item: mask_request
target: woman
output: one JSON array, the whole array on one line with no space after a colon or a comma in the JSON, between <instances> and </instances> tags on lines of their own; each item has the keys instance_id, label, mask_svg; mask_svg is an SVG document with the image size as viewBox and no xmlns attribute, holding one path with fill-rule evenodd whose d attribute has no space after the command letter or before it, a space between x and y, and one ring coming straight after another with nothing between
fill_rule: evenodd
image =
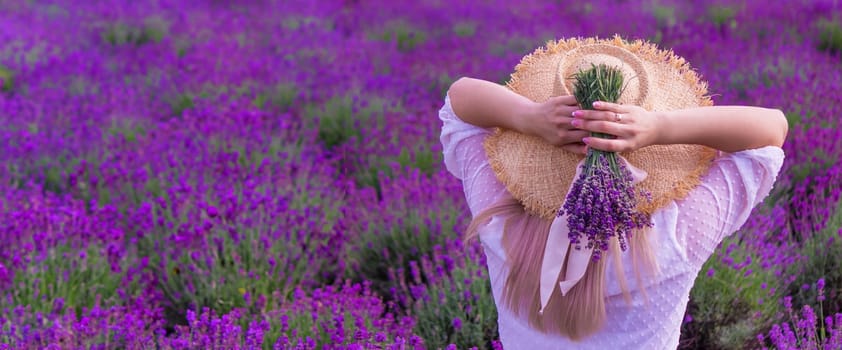
<instances>
[{"instance_id":1,"label":"woman","mask_svg":"<svg viewBox=\"0 0 842 350\"><path fill-rule=\"evenodd\" d=\"M704 85L682 59L644 42L628 43L617 37L612 40L574 39L552 42L524 58L507 87L478 79L461 78L451 86L439 115L443 123L441 138L446 168L463 182L466 197L474 219L467 231L467 238L478 237L485 249L493 292L498 309L500 339L506 349L675 349L693 281L720 241L743 225L752 209L769 193L784 159L782 146L787 133L787 122L780 110L743 106L712 106ZM577 164L588 148L620 152L632 167L640 167L636 180L645 188L653 191L655 198L649 211L654 227L632 237L629 252L620 252L615 241L607 257L593 262L566 242L566 224L553 217L572 180ZM582 110L570 92L569 73L595 63L612 62L622 67L629 85L618 103L597 102L592 110ZM592 131L616 136L612 139L588 137ZM626 282L624 275L633 274L636 280Z\"/></svg>"}]
</instances>

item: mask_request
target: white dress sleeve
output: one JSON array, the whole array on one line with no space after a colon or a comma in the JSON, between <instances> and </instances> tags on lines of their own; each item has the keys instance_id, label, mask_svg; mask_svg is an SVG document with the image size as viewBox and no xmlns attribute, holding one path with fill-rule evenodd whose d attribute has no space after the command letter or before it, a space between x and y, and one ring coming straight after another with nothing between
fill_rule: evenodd
<instances>
[{"instance_id":1,"label":"white dress sleeve","mask_svg":"<svg viewBox=\"0 0 842 350\"><path fill-rule=\"evenodd\" d=\"M736 231L746 222L754 207L761 202L770 192L783 163L784 155L782 148L771 146L732 153L722 153L715 159L708 172L702 179L701 184L690 193L687 198L676 202L679 209L677 235L679 242L683 242L688 257L693 264L699 268L710 256L723 239Z\"/></svg>"},{"instance_id":2,"label":"white dress sleeve","mask_svg":"<svg viewBox=\"0 0 842 350\"><path fill-rule=\"evenodd\" d=\"M458 179L462 180L467 202L474 217L497 200L502 195L506 193L505 186L499 182L489 164L483 145L485 138L493 132L489 129L479 127L468 123L459 118L452 109L448 95L439 113L439 117L443 124L440 139L443 147L443 158L447 170Z\"/></svg>"}]
</instances>

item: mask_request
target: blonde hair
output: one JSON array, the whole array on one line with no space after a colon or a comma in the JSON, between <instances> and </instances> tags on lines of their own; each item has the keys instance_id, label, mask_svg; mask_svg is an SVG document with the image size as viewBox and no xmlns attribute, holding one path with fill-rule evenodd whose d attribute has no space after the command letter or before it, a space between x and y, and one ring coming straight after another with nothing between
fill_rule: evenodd
<instances>
[{"instance_id":1,"label":"blonde hair","mask_svg":"<svg viewBox=\"0 0 842 350\"><path fill-rule=\"evenodd\" d=\"M522 204L509 195L477 215L470 224L466 232L466 241L477 237L479 228L487 224L495 216L505 218L502 245L506 254L506 264L509 269L502 296L504 303L514 314L527 319L531 327L544 333L554 333L578 341L598 331L604 324L606 317L605 301L606 267L609 259L605 256L597 262L591 261L584 276L566 295L562 296L557 284L542 315L538 311L540 306L539 283L544 250L547 240L551 221L526 212ZM642 269L657 275L658 266L647 238L647 231L634 231L629 246L637 284L645 297L641 274ZM610 245L610 253L627 304L631 299L621 264L619 244L615 238Z\"/></svg>"}]
</instances>

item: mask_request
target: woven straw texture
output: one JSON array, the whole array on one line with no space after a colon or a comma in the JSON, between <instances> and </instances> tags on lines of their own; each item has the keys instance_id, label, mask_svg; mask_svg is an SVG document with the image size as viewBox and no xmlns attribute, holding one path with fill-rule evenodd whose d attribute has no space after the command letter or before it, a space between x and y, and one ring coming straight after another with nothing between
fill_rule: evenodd
<instances>
[{"instance_id":1,"label":"woven straw texture","mask_svg":"<svg viewBox=\"0 0 842 350\"><path fill-rule=\"evenodd\" d=\"M553 96L572 94L570 76L580 68L589 68L591 63L614 63L620 66L627 84L619 102L636 104L650 111L664 111L712 105L706 86L685 60L669 51L658 49L655 45L641 41L627 42L618 36L611 39L569 39L549 42L543 47L524 57L516 67L507 88L536 102L543 102ZM499 128L484 143L491 167L510 193L531 213L552 220L564 202L566 193L574 179L576 165L584 158L551 145L539 138ZM708 169L716 153L714 149L699 145L658 145L646 147L629 153L621 153L630 163L648 173L648 177L637 185L652 194L652 202L640 200L638 210L651 214L671 201L683 198L699 183L702 176Z\"/></svg>"}]
</instances>

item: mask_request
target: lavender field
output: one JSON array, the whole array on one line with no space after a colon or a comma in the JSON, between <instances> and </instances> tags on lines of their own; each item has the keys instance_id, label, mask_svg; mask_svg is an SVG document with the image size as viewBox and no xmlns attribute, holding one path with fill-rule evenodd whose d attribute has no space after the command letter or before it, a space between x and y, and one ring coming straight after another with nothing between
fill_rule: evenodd
<instances>
[{"instance_id":1,"label":"lavender field","mask_svg":"<svg viewBox=\"0 0 842 350\"><path fill-rule=\"evenodd\" d=\"M442 166L438 112L450 83L464 75L504 83L521 57L553 38L615 35L650 40L688 59L708 83L715 103L759 105L783 109L790 123L784 166L775 188L739 232L724 241L697 279L682 329L681 349L842 349L842 88L842 2L836 0L746 1L597 0L591 1L417 1L354 0L52 1L2 0L0 10L0 349L499 349L495 310L481 246L460 241L470 218L460 184Z\"/></svg>"}]
</instances>

